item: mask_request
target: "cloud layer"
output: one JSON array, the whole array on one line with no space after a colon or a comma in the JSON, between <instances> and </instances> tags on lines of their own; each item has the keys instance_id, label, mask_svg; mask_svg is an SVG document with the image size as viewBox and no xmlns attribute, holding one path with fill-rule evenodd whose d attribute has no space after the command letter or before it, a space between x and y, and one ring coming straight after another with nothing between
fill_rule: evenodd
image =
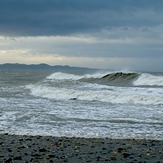
<instances>
[{"instance_id":1,"label":"cloud layer","mask_svg":"<svg viewBox=\"0 0 163 163\"><path fill-rule=\"evenodd\" d=\"M45 62L51 64L68 64L78 66L96 67L105 68L127 68L154 71L163 71L163 67L162 63L163 59L163 1L161 0L153 1L155 0L89 0L35 0L31 1L27 0L0 0L0 63L10 62L35 63Z\"/></svg>"},{"instance_id":2,"label":"cloud layer","mask_svg":"<svg viewBox=\"0 0 163 163\"><path fill-rule=\"evenodd\" d=\"M115 0L95 0L93 1L83 0L32 0L34 1L25 0L0 0L0 35L27 36L38 36L42 35L46 36L53 35L61 35L87 32L113 28L116 27L146 27L158 25L162 24L163 18L159 17L163 12L162 8L163 4L163 0L152 1L154 0Z\"/></svg>"}]
</instances>

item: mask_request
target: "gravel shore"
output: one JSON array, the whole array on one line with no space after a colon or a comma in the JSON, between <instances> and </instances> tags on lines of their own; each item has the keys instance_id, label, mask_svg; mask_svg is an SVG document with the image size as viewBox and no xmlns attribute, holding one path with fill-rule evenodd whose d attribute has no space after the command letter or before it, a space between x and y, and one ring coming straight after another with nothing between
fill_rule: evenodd
<instances>
[{"instance_id":1,"label":"gravel shore","mask_svg":"<svg viewBox=\"0 0 163 163\"><path fill-rule=\"evenodd\" d=\"M71 163L85 163L89 162L96 163L114 162L123 163L136 163L140 162L145 163L163 163L163 141L156 140L122 139L95 138L75 138L61 137L39 136L27 136L2 134L0 137L0 162L9 163L9 162L18 163L24 162L45 163L51 162L58 163L62 163L66 162Z\"/></svg>"}]
</instances>

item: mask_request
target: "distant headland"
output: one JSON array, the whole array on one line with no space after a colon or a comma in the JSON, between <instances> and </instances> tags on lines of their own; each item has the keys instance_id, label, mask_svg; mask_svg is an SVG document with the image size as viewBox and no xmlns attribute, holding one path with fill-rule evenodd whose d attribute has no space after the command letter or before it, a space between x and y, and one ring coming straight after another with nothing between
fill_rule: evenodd
<instances>
[{"instance_id":1,"label":"distant headland","mask_svg":"<svg viewBox=\"0 0 163 163\"><path fill-rule=\"evenodd\" d=\"M63 71L97 71L98 69L89 68L83 67L74 67L66 65L62 66L63 65L57 65L53 66L46 64L43 63L39 64L29 64L31 65L23 64L16 63L14 64L10 63L6 63L4 64L0 64L0 70L48 70Z\"/></svg>"}]
</instances>

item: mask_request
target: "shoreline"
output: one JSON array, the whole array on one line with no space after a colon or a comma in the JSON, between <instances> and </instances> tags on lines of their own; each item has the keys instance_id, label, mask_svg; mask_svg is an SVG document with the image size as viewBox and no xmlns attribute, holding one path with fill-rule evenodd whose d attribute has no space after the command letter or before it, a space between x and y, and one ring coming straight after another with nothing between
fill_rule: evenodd
<instances>
[{"instance_id":1,"label":"shoreline","mask_svg":"<svg viewBox=\"0 0 163 163\"><path fill-rule=\"evenodd\" d=\"M60 163L65 162L83 163L90 162L94 163L99 162L103 163L104 162L120 162L124 163L135 162L151 162L151 163L155 162L160 163L163 159L163 140L135 139L121 139L99 138L90 138L68 137L63 137L41 136L18 135L0 134L0 162L56 162Z\"/></svg>"}]
</instances>

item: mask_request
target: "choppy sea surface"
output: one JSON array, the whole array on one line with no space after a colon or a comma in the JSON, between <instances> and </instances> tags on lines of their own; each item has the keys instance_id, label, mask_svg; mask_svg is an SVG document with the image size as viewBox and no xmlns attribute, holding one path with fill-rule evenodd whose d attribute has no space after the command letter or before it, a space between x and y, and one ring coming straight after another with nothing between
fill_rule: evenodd
<instances>
[{"instance_id":1,"label":"choppy sea surface","mask_svg":"<svg viewBox=\"0 0 163 163\"><path fill-rule=\"evenodd\" d=\"M120 138L134 138L157 139L163 139L163 73L143 73L123 71L116 72L114 71L102 71L91 73L84 72L80 73L57 72L47 71L32 71L22 70L4 71L0 70L0 133L36 135L50 135L57 136L80 137L97 137Z\"/></svg>"}]
</instances>

